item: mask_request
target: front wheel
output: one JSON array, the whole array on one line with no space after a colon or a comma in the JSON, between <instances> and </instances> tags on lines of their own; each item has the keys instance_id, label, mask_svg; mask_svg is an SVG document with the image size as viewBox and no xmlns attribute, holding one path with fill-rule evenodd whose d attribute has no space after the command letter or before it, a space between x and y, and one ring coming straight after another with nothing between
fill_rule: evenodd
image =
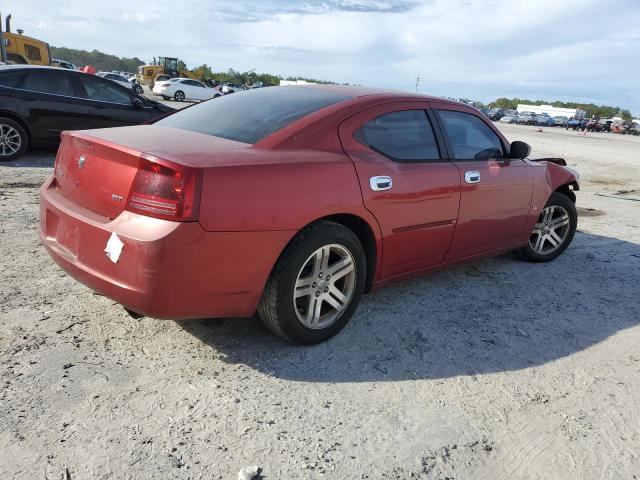
<instances>
[{"instance_id":1,"label":"front wheel","mask_svg":"<svg viewBox=\"0 0 640 480\"><path fill-rule=\"evenodd\" d=\"M567 196L559 193L553 193L541 213L532 231L528 244L517 251L521 258L534 262L548 262L562 254L569 246L574 236L577 225L577 213L575 205Z\"/></svg>"},{"instance_id":2,"label":"front wheel","mask_svg":"<svg viewBox=\"0 0 640 480\"><path fill-rule=\"evenodd\" d=\"M28 136L21 124L9 118L4 117L0 117L0 161L10 161L20 156L26 150L28 143Z\"/></svg>"},{"instance_id":3,"label":"front wheel","mask_svg":"<svg viewBox=\"0 0 640 480\"><path fill-rule=\"evenodd\" d=\"M179 102L180 102L184 101L185 97L185 94L181 91L177 91L174 95L174 99Z\"/></svg>"},{"instance_id":4,"label":"front wheel","mask_svg":"<svg viewBox=\"0 0 640 480\"><path fill-rule=\"evenodd\" d=\"M313 344L327 340L340 331L354 314L364 290L366 266L366 259L362 245L354 232L342 225L327 221L320 221L300 232L286 248L277 262L265 287L257 312L264 323L272 332L294 343Z\"/></svg>"}]
</instances>

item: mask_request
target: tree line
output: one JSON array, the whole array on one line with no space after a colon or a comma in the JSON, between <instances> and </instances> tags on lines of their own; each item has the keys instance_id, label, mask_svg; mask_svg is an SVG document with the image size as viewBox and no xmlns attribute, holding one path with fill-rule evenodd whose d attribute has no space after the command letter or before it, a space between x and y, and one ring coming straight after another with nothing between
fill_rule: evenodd
<instances>
[{"instance_id":1,"label":"tree line","mask_svg":"<svg viewBox=\"0 0 640 480\"><path fill-rule=\"evenodd\" d=\"M99 71L120 71L138 73L138 67L147 64L138 57L128 58L107 54L95 49L91 51L51 46L50 48L52 58L62 59L73 63L80 67L92 64ZM268 73L242 72L232 69L226 71L214 72L210 66L204 64L190 70L198 76L222 83L230 82L251 85L260 82L264 84L279 85L280 80L305 80L310 82L327 84L334 83L328 81L302 77L284 77ZM181 59L178 63L178 70L188 70L187 66Z\"/></svg>"},{"instance_id":2,"label":"tree line","mask_svg":"<svg viewBox=\"0 0 640 480\"><path fill-rule=\"evenodd\" d=\"M137 57L129 58L112 55L101 52L95 49L90 51L51 46L50 45L51 57L64 60L71 62L80 67L91 65L100 71L121 71L137 73L138 67L146 63Z\"/></svg>"},{"instance_id":3,"label":"tree line","mask_svg":"<svg viewBox=\"0 0 640 480\"><path fill-rule=\"evenodd\" d=\"M611 106L597 105L590 103L567 102L557 101L550 102L542 100L534 100L515 98L510 99L506 98L499 98L488 105L492 108L516 109L518 104L539 105L550 105L554 107L562 108L579 109L585 111L587 117L596 116L600 118L610 118L615 116L619 116L625 120L631 120L632 116L629 110Z\"/></svg>"}]
</instances>

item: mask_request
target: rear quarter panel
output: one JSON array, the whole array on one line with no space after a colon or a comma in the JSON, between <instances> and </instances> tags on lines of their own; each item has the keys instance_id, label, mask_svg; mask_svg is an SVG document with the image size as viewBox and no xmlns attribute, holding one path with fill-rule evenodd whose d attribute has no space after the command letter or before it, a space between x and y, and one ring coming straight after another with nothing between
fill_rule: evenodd
<instances>
[{"instance_id":1,"label":"rear quarter panel","mask_svg":"<svg viewBox=\"0 0 640 480\"><path fill-rule=\"evenodd\" d=\"M206 231L298 230L317 219L333 214L346 213L361 216L374 227L376 222L364 208L359 184L352 162L343 153L306 150L302 151L277 151L251 152L251 160L237 165L226 165L205 169L203 174L200 213L200 222Z\"/></svg>"}]
</instances>

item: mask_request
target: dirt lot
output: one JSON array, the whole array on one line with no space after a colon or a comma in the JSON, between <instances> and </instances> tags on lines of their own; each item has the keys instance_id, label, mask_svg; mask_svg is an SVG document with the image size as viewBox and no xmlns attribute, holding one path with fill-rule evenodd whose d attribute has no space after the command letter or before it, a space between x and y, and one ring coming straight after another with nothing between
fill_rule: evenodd
<instances>
[{"instance_id":1,"label":"dirt lot","mask_svg":"<svg viewBox=\"0 0 640 480\"><path fill-rule=\"evenodd\" d=\"M266 479L415 479L419 478L494 479L638 479L640 470L640 139L595 133L585 137L557 128L538 133L531 127L501 126L509 138L531 142L535 152L562 156L583 174L579 231L571 248L554 263L542 265L525 264L508 255L388 288L366 297L350 325L332 341L310 348L293 347L272 336L254 319L177 322L130 318L120 306L72 280L46 256L37 239L37 188L51 171L53 153L39 151L0 169L0 477L16 479L169 479L234 479L243 465L260 465Z\"/></svg>"}]
</instances>

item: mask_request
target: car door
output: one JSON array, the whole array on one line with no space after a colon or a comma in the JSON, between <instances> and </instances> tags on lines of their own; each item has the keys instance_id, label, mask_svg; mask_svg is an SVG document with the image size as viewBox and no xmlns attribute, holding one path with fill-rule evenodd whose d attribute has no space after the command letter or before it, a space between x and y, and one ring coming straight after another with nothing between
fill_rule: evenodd
<instances>
[{"instance_id":1,"label":"car door","mask_svg":"<svg viewBox=\"0 0 640 480\"><path fill-rule=\"evenodd\" d=\"M203 100L203 90L200 86L199 82L192 80L187 80L182 81L186 98L192 100Z\"/></svg>"},{"instance_id":2,"label":"car door","mask_svg":"<svg viewBox=\"0 0 640 480\"><path fill-rule=\"evenodd\" d=\"M60 133L64 130L72 130L81 129L88 113L88 108L86 100L82 99L77 89L77 85L74 80L74 72L67 71L60 69L34 68L23 71L24 75L19 83L13 91L16 104L20 104L20 109L28 124L33 143L55 144L59 141Z\"/></svg>"},{"instance_id":3,"label":"car door","mask_svg":"<svg viewBox=\"0 0 640 480\"><path fill-rule=\"evenodd\" d=\"M432 114L428 113L426 102L395 102L371 107L349 118L339 126L339 134L344 150L353 161L359 179L365 207L376 217L383 235L382 278L426 268L442 263L451 241L457 217L460 195L460 178L458 169L442 153L444 146L441 135L432 125Z\"/></svg>"},{"instance_id":4,"label":"car door","mask_svg":"<svg viewBox=\"0 0 640 480\"><path fill-rule=\"evenodd\" d=\"M508 145L491 123L482 118L480 113L461 105L432 103L454 164L459 170L462 181L460 209L453 239L446 260L452 261L485 253L515 244L522 240L525 224L530 211L533 191L533 167L525 160L508 158Z\"/></svg>"},{"instance_id":5,"label":"car door","mask_svg":"<svg viewBox=\"0 0 640 480\"><path fill-rule=\"evenodd\" d=\"M90 75L80 75L79 80L81 93L87 100L89 111L89 117L84 128L104 128L140 124L153 116L149 109L142 106L134 106L132 92L110 80Z\"/></svg>"}]
</instances>

